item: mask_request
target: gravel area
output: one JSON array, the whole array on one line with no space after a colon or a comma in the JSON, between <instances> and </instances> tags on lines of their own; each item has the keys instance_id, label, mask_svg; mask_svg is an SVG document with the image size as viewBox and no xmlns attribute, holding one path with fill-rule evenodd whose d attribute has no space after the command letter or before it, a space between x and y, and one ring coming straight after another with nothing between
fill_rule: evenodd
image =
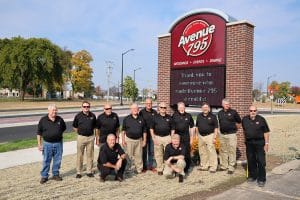
<instances>
[{"instance_id":1,"label":"gravel area","mask_svg":"<svg viewBox=\"0 0 300 200\"><path fill-rule=\"evenodd\" d=\"M198 171L195 167L188 177L184 181L181 185L177 178L169 180L150 171L144 174L132 176L127 175L124 182L119 183L113 180L113 177L104 183L99 183L98 171L95 175L95 179L84 176L80 179L75 179L75 165L76 159L75 155L71 155L63 157L61 173L64 180L60 182L49 180L46 184L42 185L39 183L40 177L39 173L41 169L41 163L33 163L6 169L0 170L0 199L103 199L171 199L196 192L208 190L225 182L230 182L232 177L244 177L245 171L239 167L233 175L229 175L225 172L218 172L214 174L207 172ZM269 154L281 156L286 155L292 156L296 152L288 149L292 147L300 151L300 115L297 116L279 116L275 117L271 116L266 118L269 124L271 131L270 146L270 150ZM98 149L95 152L95 160L98 153Z\"/></svg>"}]
</instances>

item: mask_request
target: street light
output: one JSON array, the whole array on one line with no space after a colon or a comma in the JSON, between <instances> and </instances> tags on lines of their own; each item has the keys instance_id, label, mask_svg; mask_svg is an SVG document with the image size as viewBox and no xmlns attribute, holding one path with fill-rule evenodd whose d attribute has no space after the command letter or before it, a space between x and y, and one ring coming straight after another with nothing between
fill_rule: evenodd
<instances>
[{"instance_id":1,"label":"street light","mask_svg":"<svg viewBox=\"0 0 300 200\"><path fill-rule=\"evenodd\" d=\"M123 103L123 97L122 99L123 95L123 56L129 52L132 51L134 51L134 49L130 49L122 53L122 61L121 76L121 100L120 104L122 107Z\"/></svg>"},{"instance_id":2,"label":"street light","mask_svg":"<svg viewBox=\"0 0 300 200\"><path fill-rule=\"evenodd\" d=\"M138 70L143 69L140 67L135 69L134 70L134 76L133 77L135 83L135 72Z\"/></svg>"},{"instance_id":3,"label":"street light","mask_svg":"<svg viewBox=\"0 0 300 200\"><path fill-rule=\"evenodd\" d=\"M268 88L269 90L268 86L269 88L269 84L270 78L277 76L276 75L276 74L274 74L272 75L267 77L267 97L269 97L269 91Z\"/></svg>"}]
</instances>

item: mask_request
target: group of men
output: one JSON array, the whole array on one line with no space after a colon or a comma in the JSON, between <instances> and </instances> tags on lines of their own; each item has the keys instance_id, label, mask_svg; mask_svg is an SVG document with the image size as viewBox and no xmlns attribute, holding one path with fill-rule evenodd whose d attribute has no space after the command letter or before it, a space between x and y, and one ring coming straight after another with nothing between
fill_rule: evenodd
<instances>
[{"instance_id":1,"label":"group of men","mask_svg":"<svg viewBox=\"0 0 300 200\"><path fill-rule=\"evenodd\" d=\"M236 163L237 131L242 126L245 134L246 152L248 162L249 182L257 181L259 186L264 186L266 180L265 163L265 153L268 149L269 137L269 128L264 118L257 114L256 106L250 106L248 115L241 119L237 111L229 107L230 103L226 98L222 102L223 109L216 115L212 113L209 104L205 103L202 106L202 111L197 117L195 125L191 114L187 113L183 102L177 103L177 110L171 117L167 112L167 104L161 101L156 112L152 107L152 101L149 97L145 103L145 107L140 112L138 105L134 103L130 106L130 114L123 119L121 138L119 131L120 124L118 115L112 111L112 106L108 104L104 105L104 112L97 117L90 110L90 103L85 100L82 104L82 111L75 116L73 123L74 130L78 133L77 142L77 149L76 178L81 178L83 171L83 158L86 151L86 176L94 177L93 167L94 149L94 143L100 147L97 164L100 174L100 181L104 182L109 174L115 174L115 180L122 181L125 169L139 174L150 170L160 175L164 175L169 178L179 176L179 182L183 182L183 178L189 171L191 164L191 147L193 140L197 138L200 158L200 166L198 170L214 173L218 170L223 171L227 170L228 175L234 173ZM53 159L52 173L54 180L62 181L59 171L62 157L62 135L66 128L64 120L57 115L57 109L55 105L49 105L47 116L42 117L38 125L37 137L39 150L43 151L43 165L40 183L44 183L48 181L51 160ZM218 135L221 144L219 153L220 163L218 168L218 159L215 144Z\"/></svg>"}]
</instances>

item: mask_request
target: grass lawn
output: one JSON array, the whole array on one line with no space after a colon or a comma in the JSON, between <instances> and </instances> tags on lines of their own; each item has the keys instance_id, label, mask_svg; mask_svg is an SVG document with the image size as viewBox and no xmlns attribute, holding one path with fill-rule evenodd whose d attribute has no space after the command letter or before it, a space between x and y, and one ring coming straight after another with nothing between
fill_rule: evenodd
<instances>
[{"instance_id":1,"label":"grass lawn","mask_svg":"<svg viewBox=\"0 0 300 200\"><path fill-rule=\"evenodd\" d=\"M37 145L37 140L37 139L35 138L31 139L17 140L1 144L0 145L0 153L5 152L16 150L29 148L38 146ZM72 133L64 133L64 141L72 141L76 140L77 134L74 132L70 132Z\"/></svg>"}]
</instances>

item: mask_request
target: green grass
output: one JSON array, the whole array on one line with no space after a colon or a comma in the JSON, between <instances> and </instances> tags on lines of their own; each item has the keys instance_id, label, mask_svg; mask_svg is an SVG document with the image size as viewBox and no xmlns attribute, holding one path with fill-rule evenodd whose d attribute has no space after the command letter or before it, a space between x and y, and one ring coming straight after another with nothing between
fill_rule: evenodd
<instances>
[{"instance_id":1,"label":"green grass","mask_svg":"<svg viewBox=\"0 0 300 200\"><path fill-rule=\"evenodd\" d=\"M35 138L31 139L17 140L1 144L0 145L0 153L5 152L16 150L29 148L33 147L37 147L37 140L38 139ZM72 133L64 133L64 142L68 141L72 141L76 140L77 134L74 132L70 132Z\"/></svg>"}]
</instances>

